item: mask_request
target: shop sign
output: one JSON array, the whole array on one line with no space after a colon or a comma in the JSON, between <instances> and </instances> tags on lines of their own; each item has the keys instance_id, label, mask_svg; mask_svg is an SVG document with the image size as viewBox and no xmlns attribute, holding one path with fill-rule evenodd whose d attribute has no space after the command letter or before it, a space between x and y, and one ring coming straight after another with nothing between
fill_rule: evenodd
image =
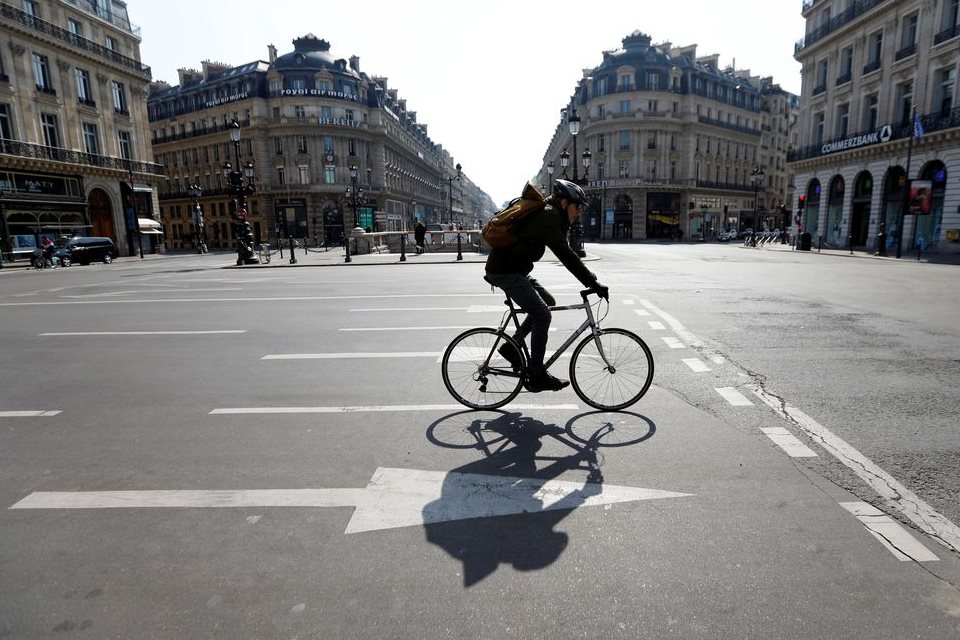
<instances>
[{"instance_id":1,"label":"shop sign","mask_svg":"<svg viewBox=\"0 0 960 640\"><path fill-rule=\"evenodd\" d=\"M359 96L349 93L315 89L284 89L279 93L283 96L303 96L326 97L344 100L355 101L359 101Z\"/></svg>"}]
</instances>

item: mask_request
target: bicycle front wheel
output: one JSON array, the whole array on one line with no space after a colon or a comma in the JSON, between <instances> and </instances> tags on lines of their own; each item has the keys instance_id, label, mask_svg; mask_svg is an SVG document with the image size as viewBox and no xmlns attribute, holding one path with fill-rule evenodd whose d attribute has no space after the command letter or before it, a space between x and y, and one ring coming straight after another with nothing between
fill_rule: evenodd
<instances>
[{"instance_id":1,"label":"bicycle front wheel","mask_svg":"<svg viewBox=\"0 0 960 640\"><path fill-rule=\"evenodd\" d=\"M578 396L589 405L600 410L615 411L628 407L638 401L647 391L653 379L654 363L652 355L648 347L639 336L627 330L614 328L601 330L597 336L590 335L578 344L571 357L570 376L573 389Z\"/></svg>"},{"instance_id":2,"label":"bicycle front wheel","mask_svg":"<svg viewBox=\"0 0 960 640\"><path fill-rule=\"evenodd\" d=\"M514 340L508 336L498 337L497 330L490 328L474 328L455 337L443 354L441 368L443 381L448 391L459 403L474 409L493 409L501 407L513 400L520 392L522 381L521 374L513 371L511 364L493 347L498 344L508 343L520 354L520 350Z\"/></svg>"}]
</instances>

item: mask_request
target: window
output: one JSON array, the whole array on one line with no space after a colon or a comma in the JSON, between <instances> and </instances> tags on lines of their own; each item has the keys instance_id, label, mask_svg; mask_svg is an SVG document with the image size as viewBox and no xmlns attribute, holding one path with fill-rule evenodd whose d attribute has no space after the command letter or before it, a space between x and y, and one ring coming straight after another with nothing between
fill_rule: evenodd
<instances>
[{"instance_id":1,"label":"window","mask_svg":"<svg viewBox=\"0 0 960 640\"><path fill-rule=\"evenodd\" d=\"M310 175L309 166L305 165L298 165L298 170L299 184L306 185L310 183Z\"/></svg>"},{"instance_id":2,"label":"window","mask_svg":"<svg viewBox=\"0 0 960 640\"><path fill-rule=\"evenodd\" d=\"M14 138L13 134L12 119L9 105L5 104L0 104L0 140L11 140Z\"/></svg>"},{"instance_id":3,"label":"window","mask_svg":"<svg viewBox=\"0 0 960 640\"><path fill-rule=\"evenodd\" d=\"M913 13L904 17L901 27L901 39L900 46L901 50L915 49L917 40L918 18L918 12Z\"/></svg>"},{"instance_id":4,"label":"window","mask_svg":"<svg viewBox=\"0 0 960 640\"><path fill-rule=\"evenodd\" d=\"M826 90L828 69L828 60L822 60L817 63L816 83L813 90L813 94L819 94Z\"/></svg>"},{"instance_id":5,"label":"window","mask_svg":"<svg viewBox=\"0 0 960 640\"><path fill-rule=\"evenodd\" d=\"M30 16L39 18L40 16L38 7L37 3L33 0L23 0L23 11Z\"/></svg>"},{"instance_id":6,"label":"window","mask_svg":"<svg viewBox=\"0 0 960 640\"><path fill-rule=\"evenodd\" d=\"M818 113L814 114L814 143L818 145L822 144L824 140L824 115L823 111Z\"/></svg>"},{"instance_id":7,"label":"window","mask_svg":"<svg viewBox=\"0 0 960 640\"><path fill-rule=\"evenodd\" d=\"M89 72L85 70L77 68L75 74L77 89L78 103L90 106L95 105L91 88Z\"/></svg>"},{"instance_id":8,"label":"window","mask_svg":"<svg viewBox=\"0 0 960 640\"><path fill-rule=\"evenodd\" d=\"M356 156L356 141L353 139L348 139L348 154L351 156Z\"/></svg>"},{"instance_id":9,"label":"window","mask_svg":"<svg viewBox=\"0 0 960 640\"><path fill-rule=\"evenodd\" d=\"M347 121L352 123L354 119L354 111L351 109L346 109L345 112L345 117Z\"/></svg>"},{"instance_id":10,"label":"window","mask_svg":"<svg viewBox=\"0 0 960 640\"><path fill-rule=\"evenodd\" d=\"M127 103L125 93L125 89L123 84L116 81L111 81L114 108L115 112L125 115L129 114L127 107Z\"/></svg>"},{"instance_id":11,"label":"window","mask_svg":"<svg viewBox=\"0 0 960 640\"><path fill-rule=\"evenodd\" d=\"M846 137L848 131L849 115L849 103L839 104L837 108L836 131L836 138L842 138Z\"/></svg>"},{"instance_id":12,"label":"window","mask_svg":"<svg viewBox=\"0 0 960 640\"><path fill-rule=\"evenodd\" d=\"M597 115L600 119L604 118L606 114L605 109L605 105L600 103L597 107Z\"/></svg>"},{"instance_id":13,"label":"window","mask_svg":"<svg viewBox=\"0 0 960 640\"><path fill-rule=\"evenodd\" d=\"M297 136L297 154L307 154L307 140L306 136Z\"/></svg>"},{"instance_id":14,"label":"window","mask_svg":"<svg viewBox=\"0 0 960 640\"><path fill-rule=\"evenodd\" d=\"M939 70L936 75L937 80L936 91L936 100L935 105L939 108L941 115L947 115L953 107L954 87L956 83L956 69L951 67L946 69Z\"/></svg>"},{"instance_id":15,"label":"window","mask_svg":"<svg viewBox=\"0 0 960 640\"><path fill-rule=\"evenodd\" d=\"M647 135L647 149L649 150L656 149L657 147L656 137L656 133L652 132Z\"/></svg>"},{"instance_id":16,"label":"window","mask_svg":"<svg viewBox=\"0 0 960 640\"><path fill-rule=\"evenodd\" d=\"M878 69L882 53L882 31L877 31L869 35L868 42L868 47L867 56L868 66L876 65Z\"/></svg>"},{"instance_id":17,"label":"window","mask_svg":"<svg viewBox=\"0 0 960 640\"><path fill-rule=\"evenodd\" d=\"M132 149L131 134L129 131L122 131L118 131L118 138L120 157L124 159L131 160L133 159Z\"/></svg>"},{"instance_id":18,"label":"window","mask_svg":"<svg viewBox=\"0 0 960 640\"><path fill-rule=\"evenodd\" d=\"M301 77L291 79L290 88L297 91L304 90L307 88L305 79Z\"/></svg>"},{"instance_id":19,"label":"window","mask_svg":"<svg viewBox=\"0 0 960 640\"><path fill-rule=\"evenodd\" d=\"M321 118L324 120L332 120L332 109L328 106L321 106Z\"/></svg>"},{"instance_id":20,"label":"window","mask_svg":"<svg viewBox=\"0 0 960 640\"><path fill-rule=\"evenodd\" d=\"M42 131L44 139L44 144L49 147L60 147L59 131L57 122L57 118L55 114L41 113L41 119Z\"/></svg>"},{"instance_id":21,"label":"window","mask_svg":"<svg viewBox=\"0 0 960 640\"><path fill-rule=\"evenodd\" d=\"M625 159L618 160L618 177L622 179L623 178L629 178L630 161Z\"/></svg>"},{"instance_id":22,"label":"window","mask_svg":"<svg viewBox=\"0 0 960 640\"><path fill-rule=\"evenodd\" d=\"M658 105L658 101L656 100L649 100L648 103L647 110L648 112L652 112L654 113L659 111Z\"/></svg>"},{"instance_id":23,"label":"window","mask_svg":"<svg viewBox=\"0 0 960 640\"><path fill-rule=\"evenodd\" d=\"M274 142L275 152L276 155L283 155L283 142L282 138L278 138L274 138Z\"/></svg>"},{"instance_id":24,"label":"window","mask_svg":"<svg viewBox=\"0 0 960 640\"><path fill-rule=\"evenodd\" d=\"M620 104L620 114L630 114L630 100L621 100L619 104Z\"/></svg>"},{"instance_id":25,"label":"window","mask_svg":"<svg viewBox=\"0 0 960 640\"><path fill-rule=\"evenodd\" d=\"M334 153L334 141L332 136L323 136L323 147L324 153Z\"/></svg>"},{"instance_id":26,"label":"window","mask_svg":"<svg viewBox=\"0 0 960 640\"><path fill-rule=\"evenodd\" d=\"M620 151L629 151L631 146L631 132L627 131L620 131L619 134L619 145L618 147Z\"/></svg>"},{"instance_id":27,"label":"window","mask_svg":"<svg viewBox=\"0 0 960 640\"><path fill-rule=\"evenodd\" d=\"M105 45L107 49L114 52L118 52L118 48L116 40L110 36L105 36Z\"/></svg>"},{"instance_id":28,"label":"window","mask_svg":"<svg viewBox=\"0 0 960 640\"><path fill-rule=\"evenodd\" d=\"M598 153L605 152L605 136L603 135L596 136L596 141Z\"/></svg>"},{"instance_id":29,"label":"window","mask_svg":"<svg viewBox=\"0 0 960 640\"><path fill-rule=\"evenodd\" d=\"M90 154L99 155L100 151L99 138L96 124L84 122L82 125L83 140L86 153Z\"/></svg>"},{"instance_id":30,"label":"window","mask_svg":"<svg viewBox=\"0 0 960 640\"><path fill-rule=\"evenodd\" d=\"M871 130L876 129L878 122L878 94L872 94L865 97L864 104L863 126L865 130Z\"/></svg>"},{"instance_id":31,"label":"window","mask_svg":"<svg viewBox=\"0 0 960 640\"><path fill-rule=\"evenodd\" d=\"M911 116L911 111L913 104L913 81L907 81L897 85L897 108L896 113L897 121L903 124L908 124Z\"/></svg>"},{"instance_id":32,"label":"window","mask_svg":"<svg viewBox=\"0 0 960 640\"><path fill-rule=\"evenodd\" d=\"M68 31L74 36L83 36L83 31L81 23L73 19L68 18L67 23L68 27ZM73 41L76 41L75 37Z\"/></svg>"},{"instance_id":33,"label":"window","mask_svg":"<svg viewBox=\"0 0 960 640\"><path fill-rule=\"evenodd\" d=\"M960 0L949 0L944 3L940 29L943 31L954 29L957 25L960 18Z\"/></svg>"},{"instance_id":34,"label":"window","mask_svg":"<svg viewBox=\"0 0 960 640\"><path fill-rule=\"evenodd\" d=\"M302 105L297 105L294 107L295 117L298 118L306 118L305 107Z\"/></svg>"},{"instance_id":35,"label":"window","mask_svg":"<svg viewBox=\"0 0 960 640\"><path fill-rule=\"evenodd\" d=\"M33 62L36 86L39 91L50 93L54 93L51 81L48 58L45 56L33 52Z\"/></svg>"},{"instance_id":36,"label":"window","mask_svg":"<svg viewBox=\"0 0 960 640\"><path fill-rule=\"evenodd\" d=\"M660 75L656 73L647 73L647 89L650 91L658 91L660 87Z\"/></svg>"},{"instance_id":37,"label":"window","mask_svg":"<svg viewBox=\"0 0 960 640\"><path fill-rule=\"evenodd\" d=\"M676 149L677 151L677 139L675 134L671 134L670 139L670 149L675 151Z\"/></svg>"},{"instance_id":38,"label":"window","mask_svg":"<svg viewBox=\"0 0 960 640\"><path fill-rule=\"evenodd\" d=\"M851 46L843 49L840 54L840 74L837 80L837 84L842 84L851 80L852 76L853 54L853 47Z\"/></svg>"},{"instance_id":39,"label":"window","mask_svg":"<svg viewBox=\"0 0 960 640\"><path fill-rule=\"evenodd\" d=\"M271 95L279 95L282 91L282 83L280 79L271 79L269 85L269 90Z\"/></svg>"},{"instance_id":40,"label":"window","mask_svg":"<svg viewBox=\"0 0 960 640\"><path fill-rule=\"evenodd\" d=\"M633 86L633 74L620 74L618 82L618 91L627 91L632 90Z\"/></svg>"},{"instance_id":41,"label":"window","mask_svg":"<svg viewBox=\"0 0 960 640\"><path fill-rule=\"evenodd\" d=\"M327 184L333 184L336 182L335 167L331 166L326 166L324 170L324 182Z\"/></svg>"}]
</instances>

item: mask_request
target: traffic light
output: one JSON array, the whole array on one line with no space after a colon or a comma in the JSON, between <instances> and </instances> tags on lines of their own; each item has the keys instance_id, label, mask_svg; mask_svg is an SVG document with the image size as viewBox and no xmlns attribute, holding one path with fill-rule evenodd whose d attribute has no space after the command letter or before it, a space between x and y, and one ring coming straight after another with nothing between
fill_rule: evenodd
<instances>
[{"instance_id":1,"label":"traffic light","mask_svg":"<svg viewBox=\"0 0 960 640\"><path fill-rule=\"evenodd\" d=\"M799 211L803 211L805 206L806 197L805 195L801 195L799 196L798 205L798 209Z\"/></svg>"}]
</instances>

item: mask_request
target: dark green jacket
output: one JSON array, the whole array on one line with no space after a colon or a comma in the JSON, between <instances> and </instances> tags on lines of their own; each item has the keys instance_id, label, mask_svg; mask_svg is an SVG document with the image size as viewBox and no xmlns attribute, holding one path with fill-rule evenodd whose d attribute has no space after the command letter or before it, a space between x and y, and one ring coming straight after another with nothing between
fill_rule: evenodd
<instances>
[{"instance_id":1,"label":"dark green jacket","mask_svg":"<svg viewBox=\"0 0 960 640\"><path fill-rule=\"evenodd\" d=\"M540 260L547 246L566 268L586 287L594 287L597 283L596 277L584 265L578 256L570 247L567 240L567 233L570 226L569 220L565 212L549 204L543 210L529 214L516 225L514 232L519 241L509 246L491 249L486 264L486 273L505 274L514 273L526 275L532 271L536 261Z\"/></svg>"}]
</instances>

